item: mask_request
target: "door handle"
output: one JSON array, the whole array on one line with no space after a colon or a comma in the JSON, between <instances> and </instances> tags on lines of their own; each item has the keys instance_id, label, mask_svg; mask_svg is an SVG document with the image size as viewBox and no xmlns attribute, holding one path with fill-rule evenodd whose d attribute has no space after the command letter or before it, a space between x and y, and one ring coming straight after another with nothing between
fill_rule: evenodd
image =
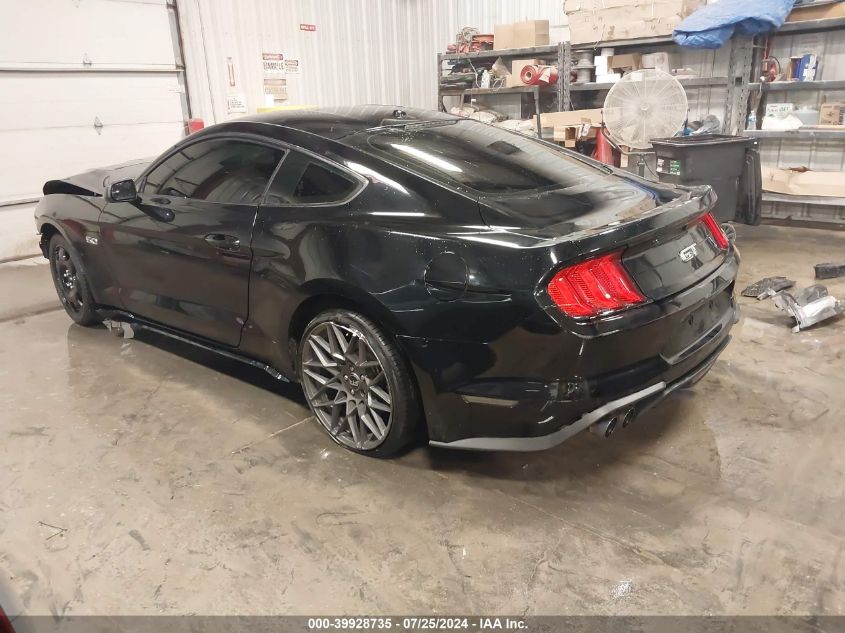
<instances>
[{"instance_id":1,"label":"door handle","mask_svg":"<svg viewBox=\"0 0 845 633\"><path fill-rule=\"evenodd\" d=\"M215 233L213 234L206 235L204 239L207 243L216 248L229 251L237 251L240 247L240 240L236 236Z\"/></svg>"}]
</instances>

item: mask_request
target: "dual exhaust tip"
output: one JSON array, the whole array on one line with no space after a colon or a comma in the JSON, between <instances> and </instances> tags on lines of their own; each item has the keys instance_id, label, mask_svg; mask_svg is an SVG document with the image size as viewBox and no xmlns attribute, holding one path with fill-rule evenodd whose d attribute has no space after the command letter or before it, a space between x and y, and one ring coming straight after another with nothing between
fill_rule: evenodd
<instances>
[{"instance_id":1,"label":"dual exhaust tip","mask_svg":"<svg viewBox=\"0 0 845 633\"><path fill-rule=\"evenodd\" d=\"M627 427L637 416L636 408L632 407L623 411L619 411L607 418L593 424L589 428L590 432L603 437L607 438L620 426L623 428Z\"/></svg>"}]
</instances>

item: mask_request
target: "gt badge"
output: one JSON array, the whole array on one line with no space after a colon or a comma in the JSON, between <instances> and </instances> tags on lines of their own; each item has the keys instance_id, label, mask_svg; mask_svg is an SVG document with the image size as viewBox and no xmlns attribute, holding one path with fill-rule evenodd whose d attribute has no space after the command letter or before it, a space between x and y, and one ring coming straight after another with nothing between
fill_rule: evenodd
<instances>
[{"instance_id":1,"label":"gt badge","mask_svg":"<svg viewBox=\"0 0 845 633\"><path fill-rule=\"evenodd\" d=\"M693 244L679 251L679 256L682 262L688 262L694 258L697 254L697 250L695 244Z\"/></svg>"}]
</instances>

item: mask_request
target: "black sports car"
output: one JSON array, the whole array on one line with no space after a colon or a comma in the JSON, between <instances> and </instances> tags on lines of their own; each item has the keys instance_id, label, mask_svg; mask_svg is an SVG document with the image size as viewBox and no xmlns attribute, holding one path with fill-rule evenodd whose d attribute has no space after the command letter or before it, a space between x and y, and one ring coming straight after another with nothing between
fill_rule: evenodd
<instances>
[{"instance_id":1,"label":"black sports car","mask_svg":"<svg viewBox=\"0 0 845 633\"><path fill-rule=\"evenodd\" d=\"M675 188L650 182L548 143L473 121L430 111L370 106L267 114L216 125L189 136L151 162L137 162L46 183L35 215L44 255L49 258L57 291L71 319L85 326L109 320L128 321L260 366L280 379L300 382L317 421L342 446L374 456L394 455L423 429L433 445L470 449L533 450L549 448L589 426L603 434L628 423L664 396L701 378L727 344L737 314L732 292L740 256L708 211L715 199L709 188Z\"/></svg>"}]
</instances>

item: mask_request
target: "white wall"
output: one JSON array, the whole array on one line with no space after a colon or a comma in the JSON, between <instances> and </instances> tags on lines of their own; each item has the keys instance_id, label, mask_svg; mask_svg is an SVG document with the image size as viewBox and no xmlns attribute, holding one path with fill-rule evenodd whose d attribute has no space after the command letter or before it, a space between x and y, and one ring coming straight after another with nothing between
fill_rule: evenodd
<instances>
[{"instance_id":1,"label":"white wall","mask_svg":"<svg viewBox=\"0 0 845 633\"><path fill-rule=\"evenodd\" d=\"M562 0L289 0L178 0L193 114L210 123L227 119L226 92L244 94L250 113L263 104L261 53L282 53L285 57L300 60L304 74L287 76L290 104L323 106L377 103L436 108L436 53L443 52L461 28L469 25L491 33L494 24L525 19L549 19L552 24L565 23ZM232 60L236 85L230 88L227 58ZM316 24L316 31L300 31L300 24Z\"/></svg>"}]
</instances>

